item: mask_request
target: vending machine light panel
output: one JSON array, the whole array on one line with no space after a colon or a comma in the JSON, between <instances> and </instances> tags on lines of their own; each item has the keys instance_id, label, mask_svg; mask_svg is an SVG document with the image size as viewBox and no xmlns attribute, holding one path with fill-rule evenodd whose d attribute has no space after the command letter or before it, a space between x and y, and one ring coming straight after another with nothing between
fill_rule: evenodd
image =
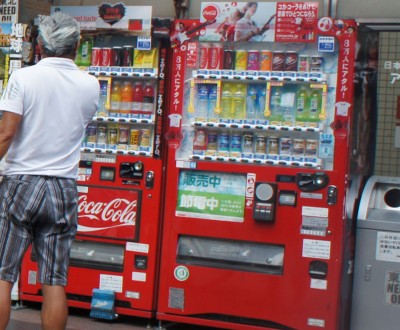
<instances>
[{"instance_id":1,"label":"vending machine light panel","mask_svg":"<svg viewBox=\"0 0 400 330\"><path fill-rule=\"evenodd\" d=\"M276 182L289 183L295 183L296 181L296 177L292 175L277 175L276 178Z\"/></svg>"},{"instance_id":2,"label":"vending machine light panel","mask_svg":"<svg viewBox=\"0 0 400 330\"><path fill-rule=\"evenodd\" d=\"M296 206L297 196L296 192L294 191L281 191L280 190L278 199L279 205L288 206L292 206L292 207Z\"/></svg>"},{"instance_id":3,"label":"vending machine light panel","mask_svg":"<svg viewBox=\"0 0 400 330\"><path fill-rule=\"evenodd\" d=\"M100 172L100 180L103 181L115 181L115 168L113 167L101 167Z\"/></svg>"}]
</instances>

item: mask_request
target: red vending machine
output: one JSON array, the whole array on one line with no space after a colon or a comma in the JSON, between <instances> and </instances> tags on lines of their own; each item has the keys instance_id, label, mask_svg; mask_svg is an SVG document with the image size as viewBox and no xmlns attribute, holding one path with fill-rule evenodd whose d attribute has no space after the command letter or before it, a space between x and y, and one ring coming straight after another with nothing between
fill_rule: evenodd
<instances>
[{"instance_id":1,"label":"red vending machine","mask_svg":"<svg viewBox=\"0 0 400 330\"><path fill-rule=\"evenodd\" d=\"M371 141L364 128L373 121L369 115L370 107L366 106L366 117L359 118L354 96L356 45L356 25L354 21L326 18L317 19L317 3L257 3L251 5L238 2L202 3L200 21L179 20L175 22L175 31L171 38L174 45L171 100L167 132L168 154L160 281L158 297L157 318L161 320L188 323L228 329L347 329L350 300L352 268L353 210L357 202L363 175L372 168L365 157ZM245 30L245 19L254 30Z\"/></svg>"},{"instance_id":2,"label":"red vending machine","mask_svg":"<svg viewBox=\"0 0 400 330\"><path fill-rule=\"evenodd\" d=\"M79 65L98 78L100 86L99 110L87 128L87 133L82 144L78 178L79 206L78 229L76 239L72 245L68 285L66 289L69 306L91 309L91 317L113 319L119 314L152 318L155 314L157 267L158 262L163 172L163 147L162 142L165 99L165 82L169 44L169 32L164 39L159 35L143 37L130 30L95 29L82 34L82 46L77 60ZM26 255L21 273L21 299L27 301L42 301L40 285L37 281L37 268L34 251ZM146 21L147 14L146 7L125 7L125 12L145 10L142 19ZM99 6L99 10L107 18L107 10L113 7ZM109 13L116 20L116 11ZM150 27L151 14L147 23Z\"/></svg>"}]
</instances>

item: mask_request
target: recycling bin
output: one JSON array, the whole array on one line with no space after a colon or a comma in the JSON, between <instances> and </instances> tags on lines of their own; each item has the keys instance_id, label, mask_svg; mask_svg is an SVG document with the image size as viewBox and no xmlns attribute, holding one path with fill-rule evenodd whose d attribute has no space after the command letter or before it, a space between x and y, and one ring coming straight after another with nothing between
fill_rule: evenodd
<instances>
[{"instance_id":1,"label":"recycling bin","mask_svg":"<svg viewBox=\"0 0 400 330\"><path fill-rule=\"evenodd\" d=\"M352 297L351 330L399 329L400 325L400 178L395 177L373 176L366 183L361 197L357 219L354 277Z\"/></svg>"}]
</instances>

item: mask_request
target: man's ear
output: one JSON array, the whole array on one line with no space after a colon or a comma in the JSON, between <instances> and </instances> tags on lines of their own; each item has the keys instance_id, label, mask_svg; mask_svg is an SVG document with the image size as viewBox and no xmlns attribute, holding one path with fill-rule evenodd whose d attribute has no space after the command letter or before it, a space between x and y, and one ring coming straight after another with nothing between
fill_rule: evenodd
<instances>
[{"instance_id":1,"label":"man's ear","mask_svg":"<svg viewBox=\"0 0 400 330\"><path fill-rule=\"evenodd\" d=\"M76 44L74 49L73 52L73 57L75 58L78 52L78 51L80 44L80 39Z\"/></svg>"},{"instance_id":2,"label":"man's ear","mask_svg":"<svg viewBox=\"0 0 400 330\"><path fill-rule=\"evenodd\" d=\"M40 54L42 58L46 56L46 54L44 54L43 49L43 43L41 39L42 38L37 38L37 43L39 48Z\"/></svg>"}]
</instances>

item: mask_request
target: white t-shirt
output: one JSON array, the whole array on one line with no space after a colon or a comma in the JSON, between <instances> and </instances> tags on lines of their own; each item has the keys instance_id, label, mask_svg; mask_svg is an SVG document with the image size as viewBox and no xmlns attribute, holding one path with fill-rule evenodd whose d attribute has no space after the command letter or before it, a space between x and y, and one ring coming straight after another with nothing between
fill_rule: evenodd
<instances>
[{"instance_id":1,"label":"white t-shirt","mask_svg":"<svg viewBox=\"0 0 400 330\"><path fill-rule=\"evenodd\" d=\"M5 167L3 174L7 175L16 174L43 175L75 179L77 174L81 143L84 136L86 126L96 112L98 106L99 88L98 80L94 77L79 70L72 60L63 58L50 57L43 59L35 65L14 71L10 77L7 87L0 101L0 110L8 111L22 115L21 123L8 151Z\"/></svg>"}]
</instances>

